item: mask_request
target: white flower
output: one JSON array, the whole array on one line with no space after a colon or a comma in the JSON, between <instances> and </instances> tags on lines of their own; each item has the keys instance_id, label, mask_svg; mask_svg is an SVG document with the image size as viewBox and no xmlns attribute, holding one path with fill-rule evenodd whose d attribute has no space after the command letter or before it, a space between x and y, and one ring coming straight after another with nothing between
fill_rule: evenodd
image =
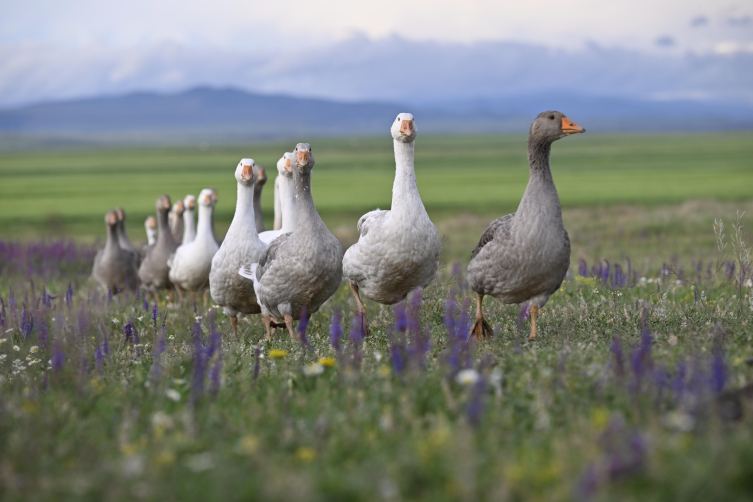
<instances>
[{"instance_id":1,"label":"white flower","mask_svg":"<svg viewBox=\"0 0 753 502\"><path fill-rule=\"evenodd\" d=\"M14 345L13 348L14 351L20 351L20 347L18 345Z\"/></svg>"},{"instance_id":2,"label":"white flower","mask_svg":"<svg viewBox=\"0 0 753 502\"><path fill-rule=\"evenodd\" d=\"M139 321L142 321L143 320L143 316L139 316L141 317L137 317L138 322Z\"/></svg>"},{"instance_id":3,"label":"white flower","mask_svg":"<svg viewBox=\"0 0 753 502\"><path fill-rule=\"evenodd\" d=\"M598 289L593 289L593 293L598 293Z\"/></svg>"},{"instance_id":4,"label":"white flower","mask_svg":"<svg viewBox=\"0 0 753 502\"><path fill-rule=\"evenodd\" d=\"M121 322L116 318L113 318L112 321L113 323L117 323Z\"/></svg>"},{"instance_id":5,"label":"white flower","mask_svg":"<svg viewBox=\"0 0 753 502\"><path fill-rule=\"evenodd\" d=\"M38 346L35 345L30 348L30 353L35 353L39 350Z\"/></svg>"},{"instance_id":6,"label":"white flower","mask_svg":"<svg viewBox=\"0 0 753 502\"><path fill-rule=\"evenodd\" d=\"M322 374L324 371L324 366L318 363L311 363L303 366L303 373L308 376L316 376Z\"/></svg>"},{"instance_id":7,"label":"white flower","mask_svg":"<svg viewBox=\"0 0 753 502\"><path fill-rule=\"evenodd\" d=\"M6 339L8 338L0 338L0 343L2 343L8 340Z\"/></svg>"},{"instance_id":8,"label":"white flower","mask_svg":"<svg viewBox=\"0 0 753 502\"><path fill-rule=\"evenodd\" d=\"M181 399L181 394L177 391L173 389L167 389L165 392L166 396L170 399L178 403Z\"/></svg>"},{"instance_id":9,"label":"white flower","mask_svg":"<svg viewBox=\"0 0 753 502\"><path fill-rule=\"evenodd\" d=\"M681 411L673 411L665 414L661 420L664 426L670 429L682 432L687 432L692 430L695 426L695 419L690 415Z\"/></svg>"},{"instance_id":10,"label":"white flower","mask_svg":"<svg viewBox=\"0 0 753 502\"><path fill-rule=\"evenodd\" d=\"M616 294L618 297L623 295L622 294L620 291L619 291L618 290Z\"/></svg>"},{"instance_id":11,"label":"white flower","mask_svg":"<svg viewBox=\"0 0 753 502\"><path fill-rule=\"evenodd\" d=\"M203 316L195 316L195 320L198 322L200 322L203 318Z\"/></svg>"},{"instance_id":12,"label":"white flower","mask_svg":"<svg viewBox=\"0 0 753 502\"><path fill-rule=\"evenodd\" d=\"M456 376L456 381L463 385L471 385L476 383L480 378L479 374L476 370L472 369L466 369L459 372Z\"/></svg>"},{"instance_id":13,"label":"white flower","mask_svg":"<svg viewBox=\"0 0 753 502\"><path fill-rule=\"evenodd\" d=\"M0 354L0 361L5 360L3 359L7 358L7 355L5 354Z\"/></svg>"},{"instance_id":14,"label":"white flower","mask_svg":"<svg viewBox=\"0 0 753 502\"><path fill-rule=\"evenodd\" d=\"M377 351L376 350L373 354L376 361L379 362L381 361L382 357L383 357L381 353Z\"/></svg>"},{"instance_id":15,"label":"white flower","mask_svg":"<svg viewBox=\"0 0 753 502\"><path fill-rule=\"evenodd\" d=\"M175 336L174 338L174 335L171 335L167 338L170 340L174 340Z\"/></svg>"}]
</instances>

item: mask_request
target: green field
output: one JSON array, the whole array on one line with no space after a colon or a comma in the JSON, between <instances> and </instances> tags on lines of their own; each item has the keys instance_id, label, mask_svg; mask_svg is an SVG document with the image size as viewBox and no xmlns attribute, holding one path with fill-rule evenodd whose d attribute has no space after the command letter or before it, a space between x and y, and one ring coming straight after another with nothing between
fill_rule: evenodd
<instances>
[{"instance_id":1,"label":"green field","mask_svg":"<svg viewBox=\"0 0 753 502\"><path fill-rule=\"evenodd\" d=\"M87 237L104 236L103 214L117 205L127 208L129 233L136 240L144 239L143 219L154 212L154 200L164 192L176 199L210 186L218 189L217 224L221 231L229 225L234 209L235 191L234 168L241 157L252 157L274 173L276 160L294 145L293 141L282 143L253 143L246 146L213 147L204 152L196 148L167 148L76 150L0 153L0 235L32 238L44 235ZM753 193L753 132L709 134L585 134L559 141L553 146L552 167L564 209L620 205L656 206L697 199L728 201L750 200ZM467 213L491 218L514 210L527 184L526 138L522 135L419 137L416 144L416 172L423 201L434 220L443 220ZM390 137L379 138L311 140L317 160L313 180L313 192L318 209L331 227L340 228L344 241L354 238L355 222L366 210L389 207L395 167ZM263 197L266 222L271 223L272 193L270 180Z\"/></svg>"}]
</instances>

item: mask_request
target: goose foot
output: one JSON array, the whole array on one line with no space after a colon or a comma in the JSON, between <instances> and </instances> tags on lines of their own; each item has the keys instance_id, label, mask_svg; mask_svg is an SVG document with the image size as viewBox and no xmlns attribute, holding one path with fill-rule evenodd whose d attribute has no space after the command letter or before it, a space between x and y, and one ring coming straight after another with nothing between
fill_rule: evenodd
<instances>
[{"instance_id":1,"label":"goose foot","mask_svg":"<svg viewBox=\"0 0 753 502\"><path fill-rule=\"evenodd\" d=\"M294 321L292 315L284 315L285 323L287 327L292 341L295 343L296 339L294 327Z\"/></svg>"},{"instance_id":2,"label":"goose foot","mask_svg":"<svg viewBox=\"0 0 753 502\"><path fill-rule=\"evenodd\" d=\"M529 340L533 340L537 338L536 324L539 308L538 306L530 306L531 326L531 331L529 336Z\"/></svg>"},{"instance_id":3,"label":"goose foot","mask_svg":"<svg viewBox=\"0 0 753 502\"><path fill-rule=\"evenodd\" d=\"M358 286L354 283L350 281L350 288L353 294L356 301L357 307L357 314L359 315L360 325L361 332L362 332L364 337L369 335L371 332L368 324L367 313L366 309L360 297L359 290Z\"/></svg>"},{"instance_id":4,"label":"goose foot","mask_svg":"<svg viewBox=\"0 0 753 502\"><path fill-rule=\"evenodd\" d=\"M483 297L484 295L477 293L477 311L474 323L471 328L468 335L468 339L475 335L477 341L481 341L485 339L489 339L492 337L493 333L492 329L483 317L482 307Z\"/></svg>"},{"instance_id":5,"label":"goose foot","mask_svg":"<svg viewBox=\"0 0 753 502\"><path fill-rule=\"evenodd\" d=\"M230 319L233 330L233 333L237 341L238 338L237 329L237 323L238 321L237 316L231 316Z\"/></svg>"}]
</instances>

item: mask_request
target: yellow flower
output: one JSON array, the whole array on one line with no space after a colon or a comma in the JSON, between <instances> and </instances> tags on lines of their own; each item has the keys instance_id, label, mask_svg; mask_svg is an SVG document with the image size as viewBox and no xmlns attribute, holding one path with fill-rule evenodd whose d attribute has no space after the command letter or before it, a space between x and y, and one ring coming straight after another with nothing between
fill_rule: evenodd
<instances>
[{"instance_id":1,"label":"yellow flower","mask_svg":"<svg viewBox=\"0 0 753 502\"><path fill-rule=\"evenodd\" d=\"M277 349L273 349L269 351L269 357L274 358L280 358L285 357L288 355L288 351L284 350Z\"/></svg>"},{"instance_id":2,"label":"yellow flower","mask_svg":"<svg viewBox=\"0 0 753 502\"><path fill-rule=\"evenodd\" d=\"M318 363L323 366L328 367L334 367L336 364L336 359L331 357L323 357L318 360Z\"/></svg>"},{"instance_id":3,"label":"yellow flower","mask_svg":"<svg viewBox=\"0 0 753 502\"><path fill-rule=\"evenodd\" d=\"M296 450L295 455L298 459L307 462L314 460L316 456L316 452L313 448L307 447L301 447Z\"/></svg>"}]
</instances>

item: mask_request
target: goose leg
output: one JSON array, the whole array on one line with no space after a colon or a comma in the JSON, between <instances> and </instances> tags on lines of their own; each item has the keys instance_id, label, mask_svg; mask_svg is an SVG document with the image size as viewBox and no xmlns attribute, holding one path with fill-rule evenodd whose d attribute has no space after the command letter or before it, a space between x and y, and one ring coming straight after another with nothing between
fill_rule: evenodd
<instances>
[{"instance_id":1,"label":"goose leg","mask_svg":"<svg viewBox=\"0 0 753 502\"><path fill-rule=\"evenodd\" d=\"M233 330L233 333L236 339L238 338L237 329L237 321L238 323L237 315L232 315L234 316L230 316L230 319Z\"/></svg>"},{"instance_id":2,"label":"goose leg","mask_svg":"<svg viewBox=\"0 0 753 502\"><path fill-rule=\"evenodd\" d=\"M183 296L179 286L175 285L174 284L175 289L178 299L179 303L183 304Z\"/></svg>"},{"instance_id":3,"label":"goose leg","mask_svg":"<svg viewBox=\"0 0 753 502\"><path fill-rule=\"evenodd\" d=\"M210 289L205 289L203 295L203 300L204 306L206 309L207 303L208 305L209 290Z\"/></svg>"},{"instance_id":4,"label":"goose leg","mask_svg":"<svg viewBox=\"0 0 753 502\"><path fill-rule=\"evenodd\" d=\"M538 306L530 306L531 326L531 331L529 337L529 341L537 338L536 326L536 322L538 314L539 308Z\"/></svg>"},{"instance_id":5,"label":"goose leg","mask_svg":"<svg viewBox=\"0 0 753 502\"><path fill-rule=\"evenodd\" d=\"M284 317L286 326L287 326L291 339L294 343L296 340L294 328L294 321L292 315L285 315Z\"/></svg>"},{"instance_id":6,"label":"goose leg","mask_svg":"<svg viewBox=\"0 0 753 502\"><path fill-rule=\"evenodd\" d=\"M350 281L350 288L356 301L357 305L357 312L360 317L361 325L361 330L364 336L370 335L370 329L368 324L367 313L365 306L360 298L359 289L357 285Z\"/></svg>"},{"instance_id":7,"label":"goose leg","mask_svg":"<svg viewBox=\"0 0 753 502\"><path fill-rule=\"evenodd\" d=\"M263 316L263 321L265 325L266 331L266 340L269 341L271 340L271 316Z\"/></svg>"},{"instance_id":8,"label":"goose leg","mask_svg":"<svg viewBox=\"0 0 753 502\"><path fill-rule=\"evenodd\" d=\"M489 325L483 317L482 304L484 295L477 293L477 310L474 322L468 334L468 338L475 335L476 339L480 341L486 338L491 338L493 333L493 332Z\"/></svg>"}]
</instances>

